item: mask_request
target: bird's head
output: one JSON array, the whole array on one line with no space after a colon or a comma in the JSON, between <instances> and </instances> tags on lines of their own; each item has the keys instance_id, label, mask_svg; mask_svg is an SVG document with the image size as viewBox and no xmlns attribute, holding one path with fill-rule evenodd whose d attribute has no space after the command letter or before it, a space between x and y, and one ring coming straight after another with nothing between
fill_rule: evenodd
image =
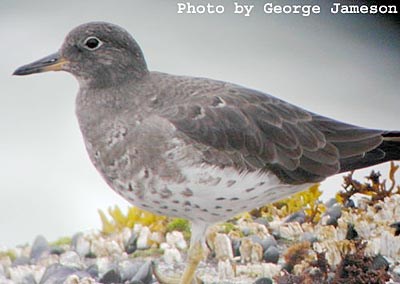
<instances>
[{"instance_id":1,"label":"bird's head","mask_svg":"<svg viewBox=\"0 0 400 284\"><path fill-rule=\"evenodd\" d=\"M127 78L131 80L134 78L140 79L148 73L146 63L142 52L139 46L127 31L120 27L113 24L102 22L91 22L79 26L72 30L67 36L59 51L34 62L20 67L12 74L17 75L26 75L50 71L66 71L74 75L81 84L91 85L98 87L120 84Z\"/></svg>"}]
</instances>

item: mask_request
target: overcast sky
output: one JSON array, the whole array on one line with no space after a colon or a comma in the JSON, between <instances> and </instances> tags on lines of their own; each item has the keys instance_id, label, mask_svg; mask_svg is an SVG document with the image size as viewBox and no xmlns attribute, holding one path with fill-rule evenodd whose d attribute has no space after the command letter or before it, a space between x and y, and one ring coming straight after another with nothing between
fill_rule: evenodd
<instances>
[{"instance_id":1,"label":"overcast sky","mask_svg":"<svg viewBox=\"0 0 400 284\"><path fill-rule=\"evenodd\" d=\"M15 78L10 74L19 66L43 57L58 50L65 36L73 27L89 21L100 20L116 23L129 30L142 47L150 69L177 74L209 77L229 81L266 92L323 115L371 128L400 129L399 113L400 91L400 34L393 24L379 16L329 15L329 3L321 7L321 14L306 17L295 15L267 15L263 13L263 1L240 1L246 4L254 4L253 13L248 17L233 14L233 1L207 1L224 5L226 11L221 15L177 14L177 2L161 0L92 1L41 1L39 6L36 1L22 1L2 0L0 4L0 193L0 247L31 242L37 234L43 234L50 240L79 231L101 228L97 211L117 204L125 208L128 204L107 187L88 159L74 113L74 102L78 84L70 74L58 72ZM324 183L325 196L332 196L340 187L342 176L337 176ZM359 176L366 176L370 170L360 171ZM383 173L387 167L380 167Z\"/></svg>"}]
</instances>

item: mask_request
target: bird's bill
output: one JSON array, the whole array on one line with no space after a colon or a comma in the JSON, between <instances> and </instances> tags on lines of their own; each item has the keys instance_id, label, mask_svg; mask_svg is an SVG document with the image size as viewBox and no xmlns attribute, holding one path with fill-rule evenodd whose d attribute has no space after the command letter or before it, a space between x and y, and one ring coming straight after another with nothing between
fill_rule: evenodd
<instances>
[{"instance_id":1,"label":"bird's bill","mask_svg":"<svg viewBox=\"0 0 400 284\"><path fill-rule=\"evenodd\" d=\"M14 71L13 75L26 75L50 71L58 71L62 70L63 66L68 62L66 59L61 56L59 52L50 55L26 65L24 65L20 67Z\"/></svg>"}]
</instances>

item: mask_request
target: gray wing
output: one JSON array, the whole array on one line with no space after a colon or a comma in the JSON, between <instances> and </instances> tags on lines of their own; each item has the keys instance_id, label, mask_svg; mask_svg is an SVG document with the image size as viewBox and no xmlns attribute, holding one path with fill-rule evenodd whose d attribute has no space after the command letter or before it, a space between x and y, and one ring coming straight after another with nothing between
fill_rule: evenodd
<instances>
[{"instance_id":1,"label":"gray wing","mask_svg":"<svg viewBox=\"0 0 400 284\"><path fill-rule=\"evenodd\" d=\"M184 135L205 149L205 162L213 163L219 159L227 159L239 170L258 170L272 171L286 182L294 184L308 182L318 182L336 173L376 164L378 159L383 159L384 152L375 150L382 143L384 131L367 129L340 122L314 114L266 94L234 85L227 84L222 87L209 92L203 91L190 97L179 104L164 110L162 116L166 118Z\"/></svg>"}]
</instances>

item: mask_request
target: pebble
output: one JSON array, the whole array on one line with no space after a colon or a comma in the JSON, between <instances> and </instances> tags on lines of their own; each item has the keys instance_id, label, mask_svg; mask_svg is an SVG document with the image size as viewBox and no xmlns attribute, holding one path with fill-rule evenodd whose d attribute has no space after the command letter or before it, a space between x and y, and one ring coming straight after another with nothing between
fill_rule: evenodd
<instances>
[{"instance_id":1,"label":"pebble","mask_svg":"<svg viewBox=\"0 0 400 284\"><path fill-rule=\"evenodd\" d=\"M136 251L137 249L137 240L138 236L137 233L132 233L129 239L125 245L125 249L126 253L130 254Z\"/></svg>"},{"instance_id":2,"label":"pebble","mask_svg":"<svg viewBox=\"0 0 400 284\"><path fill-rule=\"evenodd\" d=\"M229 259L224 259L226 260L219 260L218 263L218 277L220 280L231 279L234 277L234 272L233 267Z\"/></svg>"},{"instance_id":3,"label":"pebble","mask_svg":"<svg viewBox=\"0 0 400 284\"><path fill-rule=\"evenodd\" d=\"M76 268L66 267L59 264L54 264L50 266L49 266L44 273L41 280L40 279L40 284L64 284L64 283L70 275L76 275L82 277L91 277L88 273L84 271L80 271Z\"/></svg>"},{"instance_id":4,"label":"pebble","mask_svg":"<svg viewBox=\"0 0 400 284\"><path fill-rule=\"evenodd\" d=\"M65 252L65 249L59 246L51 246L49 251L50 253L51 254L60 255Z\"/></svg>"},{"instance_id":5,"label":"pebble","mask_svg":"<svg viewBox=\"0 0 400 284\"><path fill-rule=\"evenodd\" d=\"M85 271L90 274L91 277L94 278L98 278L99 272L98 266L95 264L90 265L88 268L87 267Z\"/></svg>"},{"instance_id":6,"label":"pebble","mask_svg":"<svg viewBox=\"0 0 400 284\"><path fill-rule=\"evenodd\" d=\"M314 234L310 232L305 232L301 235L300 240L301 242L306 241L311 243L311 244L317 241L318 240Z\"/></svg>"},{"instance_id":7,"label":"pebble","mask_svg":"<svg viewBox=\"0 0 400 284\"><path fill-rule=\"evenodd\" d=\"M142 266L138 269L137 273L134 275L130 281L131 283L135 281L140 281L144 283L145 284L149 284L152 282L153 278L152 267L150 259L149 261L144 262Z\"/></svg>"},{"instance_id":8,"label":"pebble","mask_svg":"<svg viewBox=\"0 0 400 284\"><path fill-rule=\"evenodd\" d=\"M132 279L139 269L143 264L143 262L129 259L130 260L125 260L120 262L118 266L122 280L122 281L126 281Z\"/></svg>"},{"instance_id":9,"label":"pebble","mask_svg":"<svg viewBox=\"0 0 400 284\"><path fill-rule=\"evenodd\" d=\"M389 261L384 257L380 254L378 254L373 258L372 267L373 269L378 270L383 269L387 271L390 265Z\"/></svg>"},{"instance_id":10,"label":"pebble","mask_svg":"<svg viewBox=\"0 0 400 284\"><path fill-rule=\"evenodd\" d=\"M165 239L166 237L166 241L171 247L175 247L181 250L187 249L187 242L186 242L182 233L182 232L177 231L167 232Z\"/></svg>"},{"instance_id":11,"label":"pebble","mask_svg":"<svg viewBox=\"0 0 400 284\"><path fill-rule=\"evenodd\" d=\"M264 253L263 258L265 262L270 263L278 263L280 255L279 250L274 246L270 246Z\"/></svg>"},{"instance_id":12,"label":"pebble","mask_svg":"<svg viewBox=\"0 0 400 284\"><path fill-rule=\"evenodd\" d=\"M234 239L236 238L232 239L231 238L232 245L232 249L234 257L236 257L240 256L240 252L241 240L239 239Z\"/></svg>"},{"instance_id":13,"label":"pebble","mask_svg":"<svg viewBox=\"0 0 400 284\"><path fill-rule=\"evenodd\" d=\"M225 261L226 260L231 260L233 259L233 255L232 244L230 238L225 234L223 234L217 233L215 239L215 246L214 244L215 250L215 256L217 260Z\"/></svg>"},{"instance_id":14,"label":"pebble","mask_svg":"<svg viewBox=\"0 0 400 284\"><path fill-rule=\"evenodd\" d=\"M366 205L366 211L360 214L351 210L339 210L340 205L334 202L329 206L326 214L327 218L337 219L338 226L328 226L320 223L309 226L306 222L301 225L297 222L285 223L278 216L272 217L267 227L259 222L254 224L247 220L238 220L234 223L235 228L226 235L224 230L216 229L213 241L209 243L212 250L207 260L201 262L199 275L208 283L240 283L267 284L282 271L280 252L284 251L289 246L301 241L309 241L312 245L307 260L296 266L293 272L300 273L306 269L311 273L322 273L317 269L309 267L310 261L315 260L315 252L325 252L328 265L336 266L341 262L344 253L354 253L356 249L353 240L356 236L352 228L348 227L349 223L354 224L359 239L367 242L366 255L373 257L372 267L376 270L386 269L394 282L400 282L400 267L397 262L400 256L400 238L393 233L400 228L399 222L395 223L392 228L388 226L400 219L399 196L395 195L373 206ZM170 232L167 239L162 232L150 232L149 228L140 225L132 229L126 229L119 233L108 235L93 232L74 235L71 243L51 247L43 236L38 236L32 246L20 246L10 250L4 247L0 253L0 284L96 284L101 283L152 284L156 282L152 275L152 268L150 260L159 257L157 249L150 258L146 252L136 258L127 255L138 249L138 238L142 235L144 243L164 250L163 258L158 258L159 266L166 272L176 269L177 275L183 269L187 255L187 243L180 232ZM334 272L328 271L329 278L334 278ZM282 237L276 240L272 234ZM242 264L238 263L240 257Z\"/></svg>"},{"instance_id":15,"label":"pebble","mask_svg":"<svg viewBox=\"0 0 400 284\"><path fill-rule=\"evenodd\" d=\"M288 216L284 221L286 223L296 222L300 224L304 223L306 218L306 214L305 214L304 210L300 210L300 211L294 213Z\"/></svg>"},{"instance_id":16,"label":"pebble","mask_svg":"<svg viewBox=\"0 0 400 284\"><path fill-rule=\"evenodd\" d=\"M91 244L90 243L84 236L82 233L77 233L79 234L75 234L72 239L72 248L76 251L79 256L84 257L90 253Z\"/></svg>"},{"instance_id":17,"label":"pebble","mask_svg":"<svg viewBox=\"0 0 400 284\"><path fill-rule=\"evenodd\" d=\"M59 263L64 266L78 269L83 268L83 264L82 264L80 256L74 251L69 251L60 255Z\"/></svg>"},{"instance_id":18,"label":"pebble","mask_svg":"<svg viewBox=\"0 0 400 284\"><path fill-rule=\"evenodd\" d=\"M243 238L241 244L239 248L241 260L241 263L247 263L251 261L251 251L253 243L250 238Z\"/></svg>"},{"instance_id":19,"label":"pebble","mask_svg":"<svg viewBox=\"0 0 400 284\"><path fill-rule=\"evenodd\" d=\"M251 250L251 262L253 263L257 263L261 262L261 261L263 257L263 250L262 246L258 243L253 243Z\"/></svg>"},{"instance_id":20,"label":"pebble","mask_svg":"<svg viewBox=\"0 0 400 284\"><path fill-rule=\"evenodd\" d=\"M118 271L114 269L111 269L103 275L103 276L99 281L100 283L107 284L117 283L121 283L122 280L120 275Z\"/></svg>"},{"instance_id":21,"label":"pebble","mask_svg":"<svg viewBox=\"0 0 400 284\"><path fill-rule=\"evenodd\" d=\"M321 219L321 224L326 225L332 225L336 226L339 218L341 217L342 211L342 206L339 204L335 204L327 209L327 210L323 215Z\"/></svg>"},{"instance_id":22,"label":"pebble","mask_svg":"<svg viewBox=\"0 0 400 284\"><path fill-rule=\"evenodd\" d=\"M33 262L36 262L43 254L48 253L49 247L48 241L46 240L44 236L40 235L36 237L34 241L31 249L30 258Z\"/></svg>"},{"instance_id":23,"label":"pebble","mask_svg":"<svg viewBox=\"0 0 400 284\"><path fill-rule=\"evenodd\" d=\"M36 284L36 280L40 280L41 279L44 272L45 268L40 267L32 265L25 265L21 266L11 267L8 270L9 276L10 274L10 279L15 283L32 284Z\"/></svg>"},{"instance_id":24,"label":"pebble","mask_svg":"<svg viewBox=\"0 0 400 284\"><path fill-rule=\"evenodd\" d=\"M268 278L262 277L264 278L260 278L256 280L253 284L273 284L273 281L269 278Z\"/></svg>"},{"instance_id":25,"label":"pebble","mask_svg":"<svg viewBox=\"0 0 400 284\"><path fill-rule=\"evenodd\" d=\"M24 265L29 265L30 263L30 259L28 257L22 256L23 257L16 258L12 263L12 267Z\"/></svg>"},{"instance_id":26,"label":"pebble","mask_svg":"<svg viewBox=\"0 0 400 284\"><path fill-rule=\"evenodd\" d=\"M257 218L252 222L257 223L263 225L266 227L268 227L269 224L267 219L262 217L259 217Z\"/></svg>"},{"instance_id":27,"label":"pebble","mask_svg":"<svg viewBox=\"0 0 400 284\"><path fill-rule=\"evenodd\" d=\"M163 258L166 263L169 264L179 263L182 262L182 258L181 254L177 248L175 247L170 247L168 244L164 243L164 244L168 245L165 247L164 245L164 251Z\"/></svg>"},{"instance_id":28,"label":"pebble","mask_svg":"<svg viewBox=\"0 0 400 284\"><path fill-rule=\"evenodd\" d=\"M139 234L137 241L137 249L142 250L148 249L150 247L149 243L151 232L149 228L145 226L143 226L140 231Z\"/></svg>"}]
</instances>

